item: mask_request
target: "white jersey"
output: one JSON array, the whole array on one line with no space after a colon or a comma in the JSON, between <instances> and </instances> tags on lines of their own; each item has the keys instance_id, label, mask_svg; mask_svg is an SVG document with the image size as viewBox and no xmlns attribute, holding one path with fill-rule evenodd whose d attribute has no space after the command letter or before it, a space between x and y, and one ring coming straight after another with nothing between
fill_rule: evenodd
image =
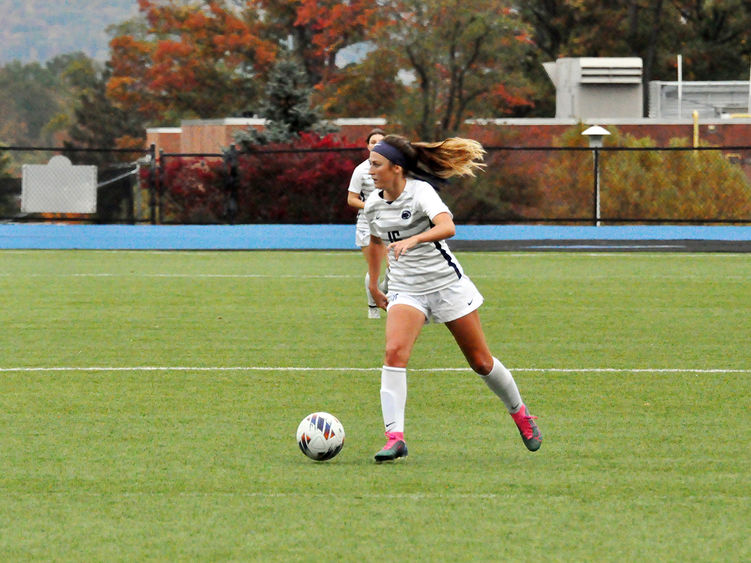
<instances>
[{"instance_id":1,"label":"white jersey","mask_svg":"<svg viewBox=\"0 0 751 563\"><path fill-rule=\"evenodd\" d=\"M424 181L408 178L404 190L396 200L388 202L383 199L383 192L376 190L366 201L364 213L369 224L371 234L380 238L387 245L392 242L405 239L428 230L433 227L432 218L441 213L451 213L432 186ZM392 251L389 251L389 291L420 295L434 292L451 284L462 278L463 270L444 240L435 242L420 243L395 260Z\"/></svg>"},{"instance_id":2,"label":"white jersey","mask_svg":"<svg viewBox=\"0 0 751 563\"><path fill-rule=\"evenodd\" d=\"M370 194L376 189L372 178L369 173L370 164L368 159L365 161L356 166L353 172L348 189L349 192L357 193L362 201L366 201ZM362 214L362 210L358 210L358 221L364 221Z\"/></svg>"}]
</instances>

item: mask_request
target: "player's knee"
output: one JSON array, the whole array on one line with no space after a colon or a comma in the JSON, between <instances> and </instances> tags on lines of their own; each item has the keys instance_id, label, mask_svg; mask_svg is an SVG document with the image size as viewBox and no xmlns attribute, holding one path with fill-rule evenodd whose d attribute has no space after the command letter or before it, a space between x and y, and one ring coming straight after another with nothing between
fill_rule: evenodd
<instances>
[{"instance_id":1,"label":"player's knee","mask_svg":"<svg viewBox=\"0 0 751 563\"><path fill-rule=\"evenodd\" d=\"M484 354L476 354L467 358L472 369L477 373L484 376L489 374L493 368L494 364L494 361L492 356Z\"/></svg>"},{"instance_id":2,"label":"player's knee","mask_svg":"<svg viewBox=\"0 0 751 563\"><path fill-rule=\"evenodd\" d=\"M403 347L396 345L387 345L385 352L384 365L395 367L406 367L409 357L409 352Z\"/></svg>"}]
</instances>

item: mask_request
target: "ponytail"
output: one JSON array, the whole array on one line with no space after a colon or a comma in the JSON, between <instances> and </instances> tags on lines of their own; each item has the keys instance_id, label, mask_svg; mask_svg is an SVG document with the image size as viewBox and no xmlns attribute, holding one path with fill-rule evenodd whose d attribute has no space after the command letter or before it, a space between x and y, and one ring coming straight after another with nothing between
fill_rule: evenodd
<instances>
[{"instance_id":1,"label":"ponytail","mask_svg":"<svg viewBox=\"0 0 751 563\"><path fill-rule=\"evenodd\" d=\"M481 144L474 140L464 138L455 137L439 142L430 143L424 142L411 143L417 154L417 162L437 177L445 179L454 176L475 176L475 171L483 169L486 165L482 162L485 152Z\"/></svg>"},{"instance_id":2,"label":"ponytail","mask_svg":"<svg viewBox=\"0 0 751 563\"><path fill-rule=\"evenodd\" d=\"M454 137L438 142L418 142L410 143L406 138L395 135L387 135L381 142L391 146L404 156L404 161L397 163L405 167L405 172L433 183L431 179L440 181L455 176L475 176L475 171L484 169L485 165L482 161L486 151L479 142L469 139ZM387 158L394 162L393 158L386 154Z\"/></svg>"}]
</instances>

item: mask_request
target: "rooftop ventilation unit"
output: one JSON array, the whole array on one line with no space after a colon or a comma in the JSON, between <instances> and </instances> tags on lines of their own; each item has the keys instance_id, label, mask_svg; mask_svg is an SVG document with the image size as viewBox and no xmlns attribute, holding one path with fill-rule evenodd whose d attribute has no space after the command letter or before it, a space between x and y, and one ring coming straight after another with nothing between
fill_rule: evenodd
<instances>
[{"instance_id":1,"label":"rooftop ventilation unit","mask_svg":"<svg viewBox=\"0 0 751 563\"><path fill-rule=\"evenodd\" d=\"M542 63L556 88L556 118L572 118L576 119L605 118L642 117L642 59L637 57L583 57L579 58L561 58L554 62Z\"/></svg>"}]
</instances>

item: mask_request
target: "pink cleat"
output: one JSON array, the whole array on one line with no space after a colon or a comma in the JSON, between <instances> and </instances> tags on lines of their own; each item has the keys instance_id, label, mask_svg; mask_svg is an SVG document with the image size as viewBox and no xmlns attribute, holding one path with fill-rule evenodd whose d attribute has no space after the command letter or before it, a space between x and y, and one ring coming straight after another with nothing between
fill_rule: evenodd
<instances>
[{"instance_id":1,"label":"pink cleat","mask_svg":"<svg viewBox=\"0 0 751 563\"><path fill-rule=\"evenodd\" d=\"M375 455L375 461L379 463L386 461L393 461L399 458L406 457L408 453L407 447L404 441L404 436L403 432L386 432L387 442L380 452Z\"/></svg>"},{"instance_id":2,"label":"pink cleat","mask_svg":"<svg viewBox=\"0 0 751 563\"><path fill-rule=\"evenodd\" d=\"M537 417L530 414L527 409L526 405L522 405L521 409L516 413L511 414L518 428L525 445L531 451L537 451L541 446L542 436L540 431L534 421Z\"/></svg>"}]
</instances>

